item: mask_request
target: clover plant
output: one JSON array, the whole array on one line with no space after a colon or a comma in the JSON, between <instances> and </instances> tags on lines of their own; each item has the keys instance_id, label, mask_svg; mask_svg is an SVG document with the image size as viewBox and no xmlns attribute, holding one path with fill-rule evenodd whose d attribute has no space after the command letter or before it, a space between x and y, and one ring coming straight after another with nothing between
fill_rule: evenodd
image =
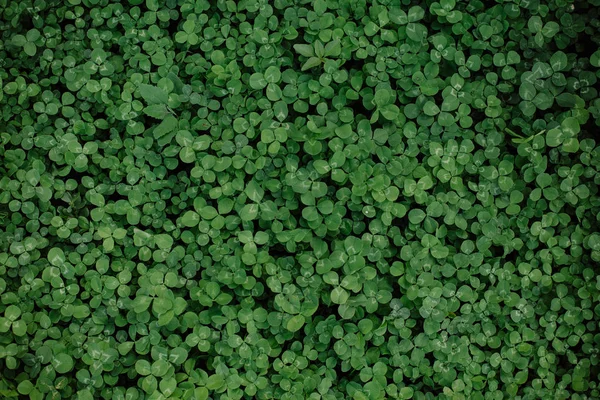
<instances>
[{"instance_id":1,"label":"clover plant","mask_svg":"<svg viewBox=\"0 0 600 400\"><path fill-rule=\"evenodd\" d=\"M361 400L400 399L498 400L503 399L600 399L600 113L600 2L596 0L483 1L333 0L0 0L0 399L58 400L348 399Z\"/></svg>"}]
</instances>

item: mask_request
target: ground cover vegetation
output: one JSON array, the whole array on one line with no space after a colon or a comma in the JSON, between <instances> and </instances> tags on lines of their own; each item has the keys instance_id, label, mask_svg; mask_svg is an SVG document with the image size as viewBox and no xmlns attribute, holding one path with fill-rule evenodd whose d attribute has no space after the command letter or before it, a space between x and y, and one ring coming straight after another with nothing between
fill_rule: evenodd
<instances>
[{"instance_id":1,"label":"ground cover vegetation","mask_svg":"<svg viewBox=\"0 0 600 400\"><path fill-rule=\"evenodd\" d=\"M597 141L600 124L600 0L557 0L236 0L0 0L0 397L38 400L367 399L598 399L600 336L600 147Z\"/></svg>"}]
</instances>

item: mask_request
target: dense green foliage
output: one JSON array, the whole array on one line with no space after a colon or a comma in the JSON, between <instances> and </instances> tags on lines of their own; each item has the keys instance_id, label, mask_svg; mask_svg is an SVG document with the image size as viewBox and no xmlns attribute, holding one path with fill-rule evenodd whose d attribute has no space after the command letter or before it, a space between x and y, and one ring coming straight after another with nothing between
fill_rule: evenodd
<instances>
[{"instance_id":1,"label":"dense green foliage","mask_svg":"<svg viewBox=\"0 0 600 400\"><path fill-rule=\"evenodd\" d=\"M419 0L120 0L0 0L0 397L42 400L356 399L600 399L600 146L596 141L600 127L600 1L546 0Z\"/></svg>"}]
</instances>

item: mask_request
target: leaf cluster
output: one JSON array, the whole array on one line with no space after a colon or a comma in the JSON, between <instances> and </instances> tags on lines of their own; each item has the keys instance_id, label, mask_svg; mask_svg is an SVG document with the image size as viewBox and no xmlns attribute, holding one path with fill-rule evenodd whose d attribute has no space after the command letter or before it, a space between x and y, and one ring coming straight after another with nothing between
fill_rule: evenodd
<instances>
[{"instance_id":1,"label":"leaf cluster","mask_svg":"<svg viewBox=\"0 0 600 400\"><path fill-rule=\"evenodd\" d=\"M600 399L600 193L600 94L600 1L553 0L487 3L480 1L252 0L230 1L188 0L0 0L0 398L93 400L309 399L313 400L446 399Z\"/></svg>"}]
</instances>

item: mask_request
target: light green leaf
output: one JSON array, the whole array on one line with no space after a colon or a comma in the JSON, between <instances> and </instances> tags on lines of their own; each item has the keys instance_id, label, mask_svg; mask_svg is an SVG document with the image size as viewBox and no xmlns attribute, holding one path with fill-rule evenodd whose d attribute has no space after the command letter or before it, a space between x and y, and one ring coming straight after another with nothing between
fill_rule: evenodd
<instances>
[{"instance_id":1,"label":"light green leaf","mask_svg":"<svg viewBox=\"0 0 600 400\"><path fill-rule=\"evenodd\" d=\"M333 289L331 293L331 301L336 304L345 304L349 298L349 294L345 289L340 286L338 286Z\"/></svg>"},{"instance_id":2,"label":"light green leaf","mask_svg":"<svg viewBox=\"0 0 600 400\"><path fill-rule=\"evenodd\" d=\"M30 169L26 174L26 179L28 183L32 186L37 186L40 180L40 174L38 170L36 169Z\"/></svg>"},{"instance_id":3,"label":"light green leaf","mask_svg":"<svg viewBox=\"0 0 600 400\"><path fill-rule=\"evenodd\" d=\"M271 66L266 69L264 76L265 80L269 83L276 83L280 81L281 77L281 73L278 67L272 66Z\"/></svg>"},{"instance_id":4,"label":"light green leaf","mask_svg":"<svg viewBox=\"0 0 600 400\"><path fill-rule=\"evenodd\" d=\"M35 387L29 380L24 380L17 386L17 390L20 394L27 395L31 393Z\"/></svg>"},{"instance_id":5,"label":"light green leaf","mask_svg":"<svg viewBox=\"0 0 600 400\"><path fill-rule=\"evenodd\" d=\"M149 104L168 104L168 93L162 89L152 85L144 84L140 84L138 88L140 94L145 101Z\"/></svg>"},{"instance_id":6,"label":"light green leaf","mask_svg":"<svg viewBox=\"0 0 600 400\"><path fill-rule=\"evenodd\" d=\"M419 209L413 209L409 211L408 215L409 221L413 224L418 224L423 221L426 216L426 214L423 210Z\"/></svg>"},{"instance_id":7,"label":"light green leaf","mask_svg":"<svg viewBox=\"0 0 600 400\"><path fill-rule=\"evenodd\" d=\"M222 376L218 374L216 374L208 377L206 381L206 385L204 386L210 390L216 390L222 387L225 383L225 382Z\"/></svg>"},{"instance_id":8,"label":"light green leaf","mask_svg":"<svg viewBox=\"0 0 600 400\"><path fill-rule=\"evenodd\" d=\"M568 60L567 56L564 52L560 51L559 51L555 53L554 53L551 58L550 60L550 64L552 68L555 72L563 71L567 66Z\"/></svg>"},{"instance_id":9,"label":"light green leaf","mask_svg":"<svg viewBox=\"0 0 600 400\"><path fill-rule=\"evenodd\" d=\"M559 31L560 30L560 26L557 22L553 21L548 21L543 27L541 33L547 38L551 38L555 36Z\"/></svg>"},{"instance_id":10,"label":"light green leaf","mask_svg":"<svg viewBox=\"0 0 600 400\"><path fill-rule=\"evenodd\" d=\"M11 321L16 321L19 317L21 314L21 310L18 306L14 305L9 305L6 309L4 313L6 318Z\"/></svg>"},{"instance_id":11,"label":"light green leaf","mask_svg":"<svg viewBox=\"0 0 600 400\"><path fill-rule=\"evenodd\" d=\"M169 115L155 128L153 134L156 139L160 138L176 129L178 125L178 120L173 116Z\"/></svg>"},{"instance_id":12,"label":"light green leaf","mask_svg":"<svg viewBox=\"0 0 600 400\"><path fill-rule=\"evenodd\" d=\"M399 397L404 400L406 399L410 399L413 397L414 391L411 387L402 387L399 391Z\"/></svg>"},{"instance_id":13,"label":"light green leaf","mask_svg":"<svg viewBox=\"0 0 600 400\"><path fill-rule=\"evenodd\" d=\"M159 248L163 250L167 250L171 248L173 244L173 239L170 235L166 234L158 234L154 236L155 242L155 243Z\"/></svg>"},{"instance_id":14,"label":"light green leaf","mask_svg":"<svg viewBox=\"0 0 600 400\"><path fill-rule=\"evenodd\" d=\"M199 212L202 219L206 220L210 220L214 219L217 215L219 215L217 210L214 207L210 206L205 206L201 208Z\"/></svg>"},{"instance_id":15,"label":"light green leaf","mask_svg":"<svg viewBox=\"0 0 600 400\"><path fill-rule=\"evenodd\" d=\"M250 221L256 219L256 218L258 214L259 206L258 204L250 204L246 205L241 209L239 213L240 217L243 221Z\"/></svg>"},{"instance_id":16,"label":"light green leaf","mask_svg":"<svg viewBox=\"0 0 600 400\"><path fill-rule=\"evenodd\" d=\"M564 134L569 137L574 137L578 135L580 131L580 125L578 120L574 117L568 117L561 123L561 127Z\"/></svg>"},{"instance_id":17,"label":"light green leaf","mask_svg":"<svg viewBox=\"0 0 600 400\"><path fill-rule=\"evenodd\" d=\"M388 104L379 109L379 111L384 118L391 121L395 120L400 114L400 110L399 107L394 104Z\"/></svg>"},{"instance_id":18,"label":"light green leaf","mask_svg":"<svg viewBox=\"0 0 600 400\"><path fill-rule=\"evenodd\" d=\"M196 212L192 211L188 211L183 215L181 220L183 225L187 227L195 227L193 226L199 225L198 224L200 220L200 216Z\"/></svg>"},{"instance_id":19,"label":"light green leaf","mask_svg":"<svg viewBox=\"0 0 600 400\"><path fill-rule=\"evenodd\" d=\"M420 6L412 6L408 11L408 22L416 22L424 18L425 14L425 10Z\"/></svg>"},{"instance_id":20,"label":"light green leaf","mask_svg":"<svg viewBox=\"0 0 600 400\"><path fill-rule=\"evenodd\" d=\"M48 260L52 265L57 266L63 266L66 259L63 250L59 248L53 248L48 251Z\"/></svg>"},{"instance_id":21,"label":"light green leaf","mask_svg":"<svg viewBox=\"0 0 600 400\"><path fill-rule=\"evenodd\" d=\"M147 115L153 118L157 119L161 119L161 120L166 117L169 113L167 106L164 104L151 104L143 109L143 112Z\"/></svg>"},{"instance_id":22,"label":"light green leaf","mask_svg":"<svg viewBox=\"0 0 600 400\"><path fill-rule=\"evenodd\" d=\"M263 199L264 195L264 190L255 180L251 180L248 184L245 189L245 192L249 199L253 201L258 203L259 202Z\"/></svg>"},{"instance_id":23,"label":"light green leaf","mask_svg":"<svg viewBox=\"0 0 600 400\"><path fill-rule=\"evenodd\" d=\"M293 46L295 51L299 54L306 57L313 57L314 53L313 46L308 44L296 44Z\"/></svg>"},{"instance_id":24,"label":"light green leaf","mask_svg":"<svg viewBox=\"0 0 600 400\"><path fill-rule=\"evenodd\" d=\"M30 56L34 56L36 54L37 50L37 48L35 44L31 42L28 42L24 44L23 49L26 54Z\"/></svg>"},{"instance_id":25,"label":"light green leaf","mask_svg":"<svg viewBox=\"0 0 600 400\"><path fill-rule=\"evenodd\" d=\"M65 374L71 371L74 365L72 357L65 353L61 353L52 358L52 365L57 373Z\"/></svg>"},{"instance_id":26,"label":"light green leaf","mask_svg":"<svg viewBox=\"0 0 600 400\"><path fill-rule=\"evenodd\" d=\"M261 90L265 88L266 87L268 83L263 74L261 73L255 73L250 76L249 80L249 84L251 88L257 90Z\"/></svg>"},{"instance_id":27,"label":"light green leaf","mask_svg":"<svg viewBox=\"0 0 600 400\"><path fill-rule=\"evenodd\" d=\"M317 66L321 64L321 59L320 59L316 57L310 57L301 68L302 71L305 71L312 68Z\"/></svg>"},{"instance_id":28,"label":"light green leaf","mask_svg":"<svg viewBox=\"0 0 600 400\"><path fill-rule=\"evenodd\" d=\"M427 35L427 28L423 25L419 23L409 23L406 27L406 33L409 39L420 43Z\"/></svg>"},{"instance_id":29,"label":"light green leaf","mask_svg":"<svg viewBox=\"0 0 600 400\"><path fill-rule=\"evenodd\" d=\"M324 54L325 57L338 57L341 53L341 45L340 40L336 39L335 40L328 42L325 47Z\"/></svg>"},{"instance_id":30,"label":"light green leaf","mask_svg":"<svg viewBox=\"0 0 600 400\"><path fill-rule=\"evenodd\" d=\"M596 67L600 67L600 50L595 51L590 58L590 61L591 65Z\"/></svg>"},{"instance_id":31,"label":"light green leaf","mask_svg":"<svg viewBox=\"0 0 600 400\"><path fill-rule=\"evenodd\" d=\"M292 332L295 332L301 329L305 322L305 317L302 315L295 315L295 316L289 319L286 326L287 329Z\"/></svg>"},{"instance_id":32,"label":"light green leaf","mask_svg":"<svg viewBox=\"0 0 600 400\"><path fill-rule=\"evenodd\" d=\"M23 47L27 42L27 40L25 36L20 34L18 34L12 37L12 43L16 46Z\"/></svg>"},{"instance_id":33,"label":"light green leaf","mask_svg":"<svg viewBox=\"0 0 600 400\"><path fill-rule=\"evenodd\" d=\"M440 111L439 107L432 101L428 101L424 106L423 110L425 114L429 116L433 116L437 115Z\"/></svg>"},{"instance_id":34,"label":"light green leaf","mask_svg":"<svg viewBox=\"0 0 600 400\"><path fill-rule=\"evenodd\" d=\"M151 365L149 361L142 359L140 359L136 361L135 365L135 369L137 373L143 376L146 376L151 374L152 368L151 370Z\"/></svg>"}]
</instances>

